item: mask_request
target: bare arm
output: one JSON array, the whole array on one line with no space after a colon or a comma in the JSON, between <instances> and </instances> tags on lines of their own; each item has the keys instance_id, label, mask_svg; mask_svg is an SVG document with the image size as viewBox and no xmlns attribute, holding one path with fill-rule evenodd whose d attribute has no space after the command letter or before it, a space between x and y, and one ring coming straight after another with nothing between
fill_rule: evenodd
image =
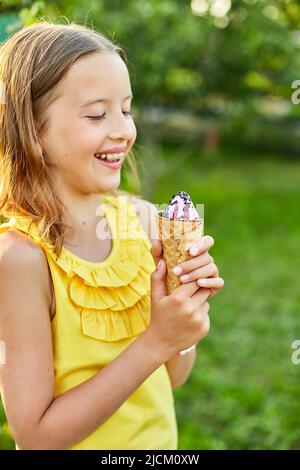
<instances>
[{"instance_id":1,"label":"bare arm","mask_svg":"<svg viewBox=\"0 0 300 470\"><path fill-rule=\"evenodd\" d=\"M166 365L172 386L173 390L177 388L184 384L188 378L192 370L195 363L196 355L196 348L195 348L187 354L180 356L175 355L166 361Z\"/></svg>"},{"instance_id":2,"label":"bare arm","mask_svg":"<svg viewBox=\"0 0 300 470\"><path fill-rule=\"evenodd\" d=\"M153 343L152 336L148 335L146 330L121 354L110 364L89 380L58 396L54 397L54 373L50 316L49 312L51 300L47 275L47 262L42 250L15 234L3 233L0 238L0 340L6 343L6 363L0 366L0 388L8 421L13 437L21 449L65 449L74 445L89 435L110 417L128 398L166 359ZM142 362L136 359L143 357Z\"/></svg>"},{"instance_id":3,"label":"bare arm","mask_svg":"<svg viewBox=\"0 0 300 470\"><path fill-rule=\"evenodd\" d=\"M176 355L167 360L166 365L172 386L173 390L184 384L192 371L196 357L196 348L192 350L192 351L185 355L179 356ZM155 217L155 213L158 209L150 202L131 195L131 199L134 204L142 226L149 239L153 242L153 240L159 238Z\"/></svg>"}]
</instances>

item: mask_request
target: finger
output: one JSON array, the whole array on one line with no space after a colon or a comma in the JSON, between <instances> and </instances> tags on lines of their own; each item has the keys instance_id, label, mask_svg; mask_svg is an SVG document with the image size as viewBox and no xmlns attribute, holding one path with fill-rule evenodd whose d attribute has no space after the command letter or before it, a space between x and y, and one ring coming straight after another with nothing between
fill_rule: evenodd
<instances>
[{"instance_id":1,"label":"finger","mask_svg":"<svg viewBox=\"0 0 300 470\"><path fill-rule=\"evenodd\" d=\"M209 332L210 328L210 320L209 315L208 313L210 308L210 304L206 301L205 301L201 303L197 302L194 305L195 312L194 314L196 318L197 316L198 321L198 325L200 336L197 342L201 341Z\"/></svg>"},{"instance_id":2,"label":"finger","mask_svg":"<svg viewBox=\"0 0 300 470\"><path fill-rule=\"evenodd\" d=\"M166 265L164 261L153 271L153 272L150 277L151 287L151 303L154 304L167 295L166 272Z\"/></svg>"},{"instance_id":3,"label":"finger","mask_svg":"<svg viewBox=\"0 0 300 470\"><path fill-rule=\"evenodd\" d=\"M221 283L221 286L217 288L213 288L209 289L211 290L211 296L209 297L212 297L218 293L224 286L224 281L222 278L223 283Z\"/></svg>"},{"instance_id":4,"label":"finger","mask_svg":"<svg viewBox=\"0 0 300 470\"><path fill-rule=\"evenodd\" d=\"M204 339L208 334L210 329L210 318L207 312L203 314L202 329L202 334L200 340ZM209 310L209 306L208 305L207 311Z\"/></svg>"},{"instance_id":5,"label":"finger","mask_svg":"<svg viewBox=\"0 0 300 470\"><path fill-rule=\"evenodd\" d=\"M203 237L198 241L189 249L189 253L191 256L195 256L200 254L204 252L209 250L214 244L214 238L208 235Z\"/></svg>"},{"instance_id":6,"label":"finger","mask_svg":"<svg viewBox=\"0 0 300 470\"><path fill-rule=\"evenodd\" d=\"M212 297L218 293L220 289L211 289L211 293L210 297Z\"/></svg>"},{"instance_id":7,"label":"finger","mask_svg":"<svg viewBox=\"0 0 300 470\"><path fill-rule=\"evenodd\" d=\"M191 300L193 304L197 306L201 305L205 302L211 294L211 290L207 288L201 288L192 296Z\"/></svg>"},{"instance_id":8,"label":"finger","mask_svg":"<svg viewBox=\"0 0 300 470\"><path fill-rule=\"evenodd\" d=\"M174 289L174 291L169 295L178 294L184 298L189 298L197 292L200 288L200 287L195 280L186 284L183 284Z\"/></svg>"},{"instance_id":9,"label":"finger","mask_svg":"<svg viewBox=\"0 0 300 470\"><path fill-rule=\"evenodd\" d=\"M198 279L197 283L201 286L207 288L215 289L219 290L220 289L224 286L224 282L223 278L219 277L212 277L214 278Z\"/></svg>"},{"instance_id":10,"label":"finger","mask_svg":"<svg viewBox=\"0 0 300 470\"><path fill-rule=\"evenodd\" d=\"M174 271L174 268L173 269L174 274L179 275L181 276L182 274L189 273L189 272L201 267L207 265L212 262L212 258L207 251L204 253L198 256L185 261L175 266L175 268L181 268L181 269L180 273L178 269Z\"/></svg>"},{"instance_id":11,"label":"finger","mask_svg":"<svg viewBox=\"0 0 300 470\"><path fill-rule=\"evenodd\" d=\"M157 239L154 239L152 242L151 253L154 260L156 267L161 257L162 259L162 252L163 252L162 248L162 244L161 240Z\"/></svg>"},{"instance_id":12,"label":"finger","mask_svg":"<svg viewBox=\"0 0 300 470\"><path fill-rule=\"evenodd\" d=\"M207 265L183 275L179 278L181 282L185 283L188 282L195 280L200 279L211 277L217 277L218 275L218 270L217 266L213 263L212 263L207 264Z\"/></svg>"}]
</instances>

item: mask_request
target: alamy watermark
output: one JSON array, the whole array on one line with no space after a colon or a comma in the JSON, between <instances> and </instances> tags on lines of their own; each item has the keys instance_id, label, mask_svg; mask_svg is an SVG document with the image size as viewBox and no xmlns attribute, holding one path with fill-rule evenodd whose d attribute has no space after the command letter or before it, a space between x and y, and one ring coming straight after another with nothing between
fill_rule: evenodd
<instances>
[{"instance_id":1,"label":"alamy watermark","mask_svg":"<svg viewBox=\"0 0 300 470\"><path fill-rule=\"evenodd\" d=\"M120 196L118 199L118 210L111 210L109 203L102 203L97 207L96 214L100 219L96 228L97 237L102 240L109 238L128 239L159 239L159 233L158 222L154 214L153 205L156 209L156 213L163 211L168 207L168 203L158 204L146 204L143 202L129 203L129 198L126 196ZM164 219L164 227L163 240L171 237L177 239L181 239L186 233L191 231L191 224L181 223L177 224L174 230L173 219ZM204 211L204 204L196 204L194 206L201 220L203 231ZM143 220L143 224L139 223Z\"/></svg>"},{"instance_id":2,"label":"alamy watermark","mask_svg":"<svg viewBox=\"0 0 300 470\"><path fill-rule=\"evenodd\" d=\"M291 101L294 105L298 105L300 102L300 80L295 80L294 82L293 80L291 87L296 90L292 93L291 97Z\"/></svg>"},{"instance_id":3,"label":"alamy watermark","mask_svg":"<svg viewBox=\"0 0 300 470\"><path fill-rule=\"evenodd\" d=\"M291 362L295 365L299 365L300 363L300 340L294 340L291 345L291 347L294 351L291 356Z\"/></svg>"}]
</instances>

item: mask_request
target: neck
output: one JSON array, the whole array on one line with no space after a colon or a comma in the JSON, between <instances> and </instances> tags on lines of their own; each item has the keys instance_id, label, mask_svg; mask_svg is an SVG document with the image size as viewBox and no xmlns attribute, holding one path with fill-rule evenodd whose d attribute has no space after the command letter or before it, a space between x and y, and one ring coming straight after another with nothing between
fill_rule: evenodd
<instances>
[{"instance_id":1,"label":"neck","mask_svg":"<svg viewBox=\"0 0 300 470\"><path fill-rule=\"evenodd\" d=\"M67 234L64 244L69 245L74 244L78 246L83 246L88 243L89 243L97 237L96 232L97 225L103 216L100 210L101 208L101 194L79 195L71 194L65 190L61 200L64 202L64 208L63 221L69 228L68 236Z\"/></svg>"}]
</instances>

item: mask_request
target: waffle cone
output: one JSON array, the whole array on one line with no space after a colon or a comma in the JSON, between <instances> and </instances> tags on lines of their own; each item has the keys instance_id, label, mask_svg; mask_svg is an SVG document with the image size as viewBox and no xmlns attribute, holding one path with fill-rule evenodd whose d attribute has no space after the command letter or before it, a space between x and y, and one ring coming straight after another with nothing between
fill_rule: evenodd
<instances>
[{"instance_id":1,"label":"waffle cone","mask_svg":"<svg viewBox=\"0 0 300 470\"><path fill-rule=\"evenodd\" d=\"M190 258L191 258L188 251L192 245L202 238L203 228L203 219L188 221L169 219L161 216L161 211L155 214L159 233L159 237L162 243L163 249L163 258L167 267L167 286L169 295L176 287L182 284L179 277L172 273L172 269L174 266Z\"/></svg>"}]
</instances>

